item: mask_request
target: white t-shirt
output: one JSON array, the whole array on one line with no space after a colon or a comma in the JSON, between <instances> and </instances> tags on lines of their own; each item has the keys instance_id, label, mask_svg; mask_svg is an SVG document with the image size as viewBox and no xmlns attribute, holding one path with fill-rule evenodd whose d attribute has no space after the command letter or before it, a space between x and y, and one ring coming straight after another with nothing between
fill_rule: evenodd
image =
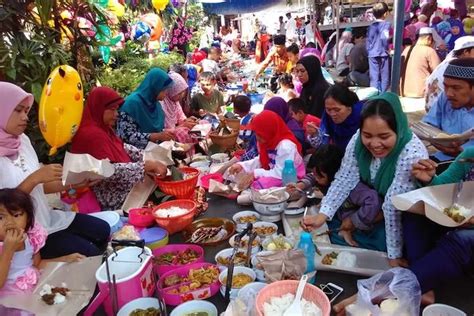
<instances>
[{"instance_id":1,"label":"white t-shirt","mask_svg":"<svg viewBox=\"0 0 474 316\"><path fill-rule=\"evenodd\" d=\"M216 75L219 73L220 69L217 62L213 60L207 58L201 61L201 65L203 69L203 72L210 72Z\"/></svg>"},{"instance_id":2,"label":"white t-shirt","mask_svg":"<svg viewBox=\"0 0 474 316\"><path fill-rule=\"evenodd\" d=\"M348 57L349 56L351 51L355 44L349 43L343 46L338 56L336 65L336 69L338 73L342 72L344 69L349 68L349 65L347 61Z\"/></svg>"},{"instance_id":3,"label":"white t-shirt","mask_svg":"<svg viewBox=\"0 0 474 316\"><path fill-rule=\"evenodd\" d=\"M0 157L0 188L15 188L19 185L31 174L40 168L40 165L36 153L33 148L29 139L24 133L20 137L21 143L18 157L14 161L6 157ZM49 234L65 229L71 224L75 216L75 212L69 212L51 209L44 194L43 185L41 184L35 187L30 194L33 200L35 207L35 219L46 229Z\"/></svg>"},{"instance_id":4,"label":"white t-shirt","mask_svg":"<svg viewBox=\"0 0 474 316\"><path fill-rule=\"evenodd\" d=\"M293 40L295 39L297 35L296 32L297 26L296 22L294 18L292 18L286 22L286 39L289 40Z\"/></svg>"}]
</instances>

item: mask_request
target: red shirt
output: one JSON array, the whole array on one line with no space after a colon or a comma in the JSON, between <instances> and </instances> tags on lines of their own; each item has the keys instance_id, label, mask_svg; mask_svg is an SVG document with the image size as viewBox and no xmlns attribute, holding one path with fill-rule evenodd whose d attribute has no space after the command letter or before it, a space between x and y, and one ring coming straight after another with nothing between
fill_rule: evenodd
<instances>
[{"instance_id":1,"label":"red shirt","mask_svg":"<svg viewBox=\"0 0 474 316\"><path fill-rule=\"evenodd\" d=\"M318 128L320 125L320 121L321 121L318 117L308 114L307 114L304 120L302 126L303 124L303 128L305 131L305 136L307 136L307 124L310 122L317 126Z\"/></svg>"}]
</instances>

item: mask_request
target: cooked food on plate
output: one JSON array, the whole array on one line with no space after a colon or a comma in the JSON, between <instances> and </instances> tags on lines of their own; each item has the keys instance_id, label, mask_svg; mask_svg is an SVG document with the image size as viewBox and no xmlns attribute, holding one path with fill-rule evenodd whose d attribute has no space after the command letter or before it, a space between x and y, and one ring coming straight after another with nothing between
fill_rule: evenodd
<instances>
[{"instance_id":1,"label":"cooked food on plate","mask_svg":"<svg viewBox=\"0 0 474 316\"><path fill-rule=\"evenodd\" d=\"M454 204L453 206L444 209L444 214L445 214L451 218L456 222L459 223L463 222L466 218L472 214L471 210L465 207L458 204Z\"/></svg>"},{"instance_id":2,"label":"cooked food on plate","mask_svg":"<svg viewBox=\"0 0 474 316\"><path fill-rule=\"evenodd\" d=\"M247 261L247 255L243 252L237 252L234 259L234 264L238 264L237 265L241 264L245 264ZM216 260L218 264L227 266L228 265L231 263L231 255L226 257L224 256L218 256Z\"/></svg>"},{"instance_id":3,"label":"cooked food on plate","mask_svg":"<svg viewBox=\"0 0 474 316\"><path fill-rule=\"evenodd\" d=\"M253 281L252 277L244 273L241 273L234 275L232 279L232 288L236 288L239 289L248 284L252 282L254 282ZM224 277L222 281L224 285L225 285L227 281L227 277Z\"/></svg>"},{"instance_id":4,"label":"cooked food on plate","mask_svg":"<svg viewBox=\"0 0 474 316\"><path fill-rule=\"evenodd\" d=\"M132 311L129 315L130 316L158 316L160 315L160 311L157 308L151 307L146 309L137 309Z\"/></svg>"},{"instance_id":5,"label":"cooked food on plate","mask_svg":"<svg viewBox=\"0 0 474 316\"><path fill-rule=\"evenodd\" d=\"M185 265L194 262L199 259L199 254L195 251L191 249L186 249L185 251L171 252L165 253L157 257L153 258L154 264L167 265Z\"/></svg>"}]
</instances>

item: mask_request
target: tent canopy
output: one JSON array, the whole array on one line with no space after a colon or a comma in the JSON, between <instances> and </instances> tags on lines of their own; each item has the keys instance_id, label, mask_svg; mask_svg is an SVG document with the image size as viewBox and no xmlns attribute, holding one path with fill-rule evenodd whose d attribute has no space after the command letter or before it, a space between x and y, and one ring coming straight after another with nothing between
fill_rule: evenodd
<instances>
[{"instance_id":1,"label":"tent canopy","mask_svg":"<svg viewBox=\"0 0 474 316\"><path fill-rule=\"evenodd\" d=\"M204 12L209 13L225 15L232 15L239 14L252 13L260 11L282 3L286 3L286 0L230 0L226 0L226 2L220 3L203 3Z\"/></svg>"}]
</instances>

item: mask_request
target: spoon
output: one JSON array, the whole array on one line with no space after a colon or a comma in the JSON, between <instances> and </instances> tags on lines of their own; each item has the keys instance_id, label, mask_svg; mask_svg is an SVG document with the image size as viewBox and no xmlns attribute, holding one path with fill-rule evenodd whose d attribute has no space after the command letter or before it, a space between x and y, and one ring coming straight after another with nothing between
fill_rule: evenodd
<instances>
[{"instance_id":1,"label":"spoon","mask_svg":"<svg viewBox=\"0 0 474 316\"><path fill-rule=\"evenodd\" d=\"M306 196L309 199L316 198L315 191L313 190L305 191L295 186L295 189L299 192Z\"/></svg>"},{"instance_id":2,"label":"spoon","mask_svg":"<svg viewBox=\"0 0 474 316\"><path fill-rule=\"evenodd\" d=\"M307 281L308 277L305 273L305 275L303 275L299 282L294 301L292 303L284 313L283 316L289 316L302 315L301 302L302 295Z\"/></svg>"}]
</instances>

